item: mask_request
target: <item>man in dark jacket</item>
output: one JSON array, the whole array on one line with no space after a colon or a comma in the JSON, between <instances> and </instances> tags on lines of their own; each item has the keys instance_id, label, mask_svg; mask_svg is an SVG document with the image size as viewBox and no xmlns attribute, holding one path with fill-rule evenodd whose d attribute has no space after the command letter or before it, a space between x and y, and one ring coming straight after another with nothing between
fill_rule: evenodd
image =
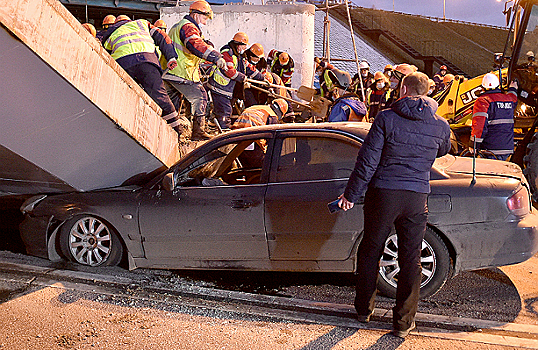
<instances>
[{"instance_id":1,"label":"man in dark jacket","mask_svg":"<svg viewBox=\"0 0 538 350\"><path fill-rule=\"evenodd\" d=\"M450 129L447 121L435 114L438 106L434 100L425 96L428 89L428 78L425 74L417 72L408 75L403 79L400 94L401 98L389 109L380 112L375 119L358 155L356 164L343 195L338 204L343 210L349 210L364 194L364 234L358 250L357 281L355 304L359 322L368 322L374 308L379 262L384 249L384 243L395 225L398 242L398 260L400 268L395 305L393 309L393 335L404 337L415 327L415 318L420 291L421 275L420 257L421 245L425 234L427 218L427 197L430 190L430 170L435 158L447 154L450 148Z\"/></svg>"}]
</instances>

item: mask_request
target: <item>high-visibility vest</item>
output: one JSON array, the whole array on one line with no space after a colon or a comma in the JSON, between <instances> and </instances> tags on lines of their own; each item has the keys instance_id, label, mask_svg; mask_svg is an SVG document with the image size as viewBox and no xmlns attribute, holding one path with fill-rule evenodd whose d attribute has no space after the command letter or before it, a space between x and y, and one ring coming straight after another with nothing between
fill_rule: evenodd
<instances>
[{"instance_id":1,"label":"high-visibility vest","mask_svg":"<svg viewBox=\"0 0 538 350\"><path fill-rule=\"evenodd\" d=\"M192 22L184 18L176 25L171 28L169 35L173 42L174 47L178 57L177 61L178 63L177 67L168 72L174 75L191 81L198 82L200 81L199 69L199 65L202 59L191 53L180 39L180 33L181 29L184 25ZM201 34L201 39L204 39Z\"/></svg>"},{"instance_id":2,"label":"high-visibility vest","mask_svg":"<svg viewBox=\"0 0 538 350\"><path fill-rule=\"evenodd\" d=\"M214 68L211 74L213 75L213 80L217 83L222 86L226 86L230 83L231 79L221 72L221 70L215 67ZM229 56L232 56L233 62L233 68L237 70L238 64L238 58L231 52ZM233 50L230 48L221 51L222 54L228 51L231 51Z\"/></svg>"},{"instance_id":3,"label":"high-visibility vest","mask_svg":"<svg viewBox=\"0 0 538 350\"><path fill-rule=\"evenodd\" d=\"M146 52L151 53L155 53L155 43L149 32L149 21L142 19L138 20L125 23L115 30L106 41L104 45L105 49L111 51L111 55L115 60L132 54Z\"/></svg>"}]
</instances>

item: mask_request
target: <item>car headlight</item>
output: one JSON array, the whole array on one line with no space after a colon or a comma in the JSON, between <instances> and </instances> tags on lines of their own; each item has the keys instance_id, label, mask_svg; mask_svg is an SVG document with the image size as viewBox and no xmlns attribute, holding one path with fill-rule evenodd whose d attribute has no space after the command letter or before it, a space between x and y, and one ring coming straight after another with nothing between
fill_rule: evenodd
<instances>
[{"instance_id":1,"label":"car headlight","mask_svg":"<svg viewBox=\"0 0 538 350\"><path fill-rule=\"evenodd\" d=\"M47 195L41 194L43 195L39 195L31 197L25 201L24 202L21 206L20 209L23 214L31 213L37 204L47 197Z\"/></svg>"},{"instance_id":2,"label":"car headlight","mask_svg":"<svg viewBox=\"0 0 538 350\"><path fill-rule=\"evenodd\" d=\"M521 186L518 190L509 197L506 202L509 210L516 216L522 217L530 213L530 202L528 190L525 186Z\"/></svg>"}]
</instances>

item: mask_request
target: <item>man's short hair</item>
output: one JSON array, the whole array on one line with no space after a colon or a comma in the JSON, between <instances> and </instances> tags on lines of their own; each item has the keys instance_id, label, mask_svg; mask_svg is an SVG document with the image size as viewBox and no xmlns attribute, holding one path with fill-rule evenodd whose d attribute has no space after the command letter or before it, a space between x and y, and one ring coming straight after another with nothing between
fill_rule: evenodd
<instances>
[{"instance_id":1,"label":"man's short hair","mask_svg":"<svg viewBox=\"0 0 538 350\"><path fill-rule=\"evenodd\" d=\"M402 84L406 86L407 90L407 94L411 96L418 95L426 95L429 89L429 84L428 79L429 79L427 75L421 72L415 72L407 75L403 78Z\"/></svg>"}]
</instances>

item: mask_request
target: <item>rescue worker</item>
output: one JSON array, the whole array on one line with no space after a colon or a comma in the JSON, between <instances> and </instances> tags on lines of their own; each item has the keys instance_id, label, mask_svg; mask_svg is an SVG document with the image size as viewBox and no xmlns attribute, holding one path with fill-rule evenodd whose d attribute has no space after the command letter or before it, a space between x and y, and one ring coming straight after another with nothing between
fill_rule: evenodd
<instances>
[{"instance_id":1,"label":"rescue worker","mask_svg":"<svg viewBox=\"0 0 538 350\"><path fill-rule=\"evenodd\" d=\"M431 97L436 94L435 87L436 85L432 78L428 80L429 85L429 89L426 95L429 97Z\"/></svg>"},{"instance_id":2,"label":"rescue worker","mask_svg":"<svg viewBox=\"0 0 538 350\"><path fill-rule=\"evenodd\" d=\"M389 85L388 80L383 72L378 71L374 75L374 83L370 88L367 100L368 110L368 118L371 123L374 120L379 111L385 109L385 105L387 101L388 97Z\"/></svg>"},{"instance_id":3,"label":"rescue worker","mask_svg":"<svg viewBox=\"0 0 538 350\"><path fill-rule=\"evenodd\" d=\"M182 131L179 124L178 114L166 92L161 75L162 71L155 52L155 48L157 44L167 60L167 65L169 69L177 68L177 55L168 35L144 19L132 21L126 15L119 15L115 24L109 27L101 39L104 47L116 61L133 79L139 83L146 92L162 108L162 118L181 136Z\"/></svg>"},{"instance_id":4,"label":"rescue worker","mask_svg":"<svg viewBox=\"0 0 538 350\"><path fill-rule=\"evenodd\" d=\"M167 28L167 26L165 22L161 19L159 19L155 21L154 26L160 29L165 32L166 32Z\"/></svg>"},{"instance_id":5,"label":"rescue worker","mask_svg":"<svg viewBox=\"0 0 538 350\"><path fill-rule=\"evenodd\" d=\"M444 76L447 74L447 66L443 65L441 67L440 65L439 71L434 75L433 79L436 85L436 91L440 91L443 90L442 84Z\"/></svg>"},{"instance_id":6,"label":"rescue worker","mask_svg":"<svg viewBox=\"0 0 538 350\"><path fill-rule=\"evenodd\" d=\"M237 129L249 127L276 124L280 122L287 112L289 107L288 102L281 98L273 100L269 105L255 105L245 109L232 126L232 129Z\"/></svg>"},{"instance_id":7,"label":"rescue worker","mask_svg":"<svg viewBox=\"0 0 538 350\"><path fill-rule=\"evenodd\" d=\"M356 94L347 91L350 87L352 81L349 73L335 68L330 71L330 75L334 85L333 97L336 98L333 104L328 117L328 122L355 121L362 121L364 117L367 113L367 109L365 105Z\"/></svg>"},{"instance_id":8,"label":"rescue worker","mask_svg":"<svg viewBox=\"0 0 538 350\"><path fill-rule=\"evenodd\" d=\"M104 34L109 27L115 23L116 19L117 18L113 15L110 14L106 16L105 17L102 22L102 30L101 30L96 34L96 38L101 41L101 39Z\"/></svg>"},{"instance_id":9,"label":"rescue worker","mask_svg":"<svg viewBox=\"0 0 538 350\"><path fill-rule=\"evenodd\" d=\"M334 90L334 86L331 78L329 72L336 68L332 64L321 59L315 56L314 60L317 65L316 72L319 72L319 88L316 89L316 93L320 95L325 98L327 98L334 101L330 93Z\"/></svg>"},{"instance_id":10,"label":"rescue worker","mask_svg":"<svg viewBox=\"0 0 538 350\"><path fill-rule=\"evenodd\" d=\"M372 73L370 73L370 67L368 61L361 61L359 64L360 73L357 73L353 78L352 86L353 84L353 90L357 95L362 100L366 99L367 95L367 91L374 82L374 77ZM361 79L362 81L362 86L361 83Z\"/></svg>"},{"instance_id":11,"label":"rescue worker","mask_svg":"<svg viewBox=\"0 0 538 350\"><path fill-rule=\"evenodd\" d=\"M189 14L184 16L184 18L170 29L169 35L174 44L176 54L178 55L178 66L168 71L163 78L175 92L169 93L173 96L177 96L177 92L181 93L190 104L190 113L193 117L192 140L206 140L211 137L205 130L205 119L208 100L208 96L206 91L201 82L199 64L204 60L214 63L220 68L226 68L226 63L221 54L205 41L200 29L200 25L206 25L207 21L213 17L213 13L209 3L203 0L198 0L191 4L189 10Z\"/></svg>"},{"instance_id":12,"label":"rescue worker","mask_svg":"<svg viewBox=\"0 0 538 350\"><path fill-rule=\"evenodd\" d=\"M271 105L255 105L245 109L232 126L232 129L237 129L265 125L276 124L282 121L282 119L288 110L288 103L283 99L279 98L272 101ZM252 149L246 149L240 154L239 159L244 168L260 168L262 167L266 149L266 145L265 140L258 140L253 143Z\"/></svg>"},{"instance_id":13,"label":"rescue worker","mask_svg":"<svg viewBox=\"0 0 538 350\"><path fill-rule=\"evenodd\" d=\"M383 74L386 76L387 80L391 77L393 70L393 66L391 64L387 64L384 68L384 70Z\"/></svg>"},{"instance_id":14,"label":"rescue worker","mask_svg":"<svg viewBox=\"0 0 538 350\"><path fill-rule=\"evenodd\" d=\"M399 99L399 95L401 83L404 77L412 73L417 71L416 67L408 64L404 63L398 65L394 67L393 73L389 79L390 87L391 91L389 92L389 96L385 105L385 108L390 108L395 101Z\"/></svg>"},{"instance_id":15,"label":"rescue worker","mask_svg":"<svg viewBox=\"0 0 538 350\"><path fill-rule=\"evenodd\" d=\"M81 25L94 37L96 37L96 30L94 26L92 24L88 23L85 23Z\"/></svg>"},{"instance_id":16,"label":"rescue worker","mask_svg":"<svg viewBox=\"0 0 538 350\"><path fill-rule=\"evenodd\" d=\"M273 49L268 54L267 62L270 68L270 71L278 75L286 87L291 87L291 81L294 70L294 62L287 52L284 52Z\"/></svg>"},{"instance_id":17,"label":"rescue worker","mask_svg":"<svg viewBox=\"0 0 538 350\"><path fill-rule=\"evenodd\" d=\"M230 42L221 48L220 52L227 65L223 68L213 68L209 78L207 86L211 93L213 104L213 111L221 129L230 129L231 125L232 107L232 102L233 94L236 82L243 83L246 81L247 77L251 79L263 81L264 77L259 71L253 68L242 56L246 49L248 44L248 37L246 33L238 31Z\"/></svg>"},{"instance_id":18,"label":"rescue worker","mask_svg":"<svg viewBox=\"0 0 538 350\"><path fill-rule=\"evenodd\" d=\"M514 113L517 103L517 82L512 82L507 93L503 93L499 88L499 79L494 73L487 73L482 80L482 86L486 91L475 100L473 109L471 139L476 145L473 151L485 150L490 151L494 156L485 153L485 157L494 159L507 160L514 150Z\"/></svg>"},{"instance_id":19,"label":"rescue worker","mask_svg":"<svg viewBox=\"0 0 538 350\"><path fill-rule=\"evenodd\" d=\"M441 86L441 90L440 90L437 92L445 90L455 78L455 76L451 74L446 74L443 78Z\"/></svg>"},{"instance_id":20,"label":"rescue worker","mask_svg":"<svg viewBox=\"0 0 538 350\"><path fill-rule=\"evenodd\" d=\"M265 77L265 79L271 82L273 81L272 76L268 71L262 72L262 70L257 68L262 58L264 59L264 50L262 45L258 43L254 43L245 51L244 56L248 64L252 65L251 70L258 69ZM244 88L244 97L245 107L250 107L254 105L263 104L267 101L267 94L252 88Z\"/></svg>"}]
</instances>

